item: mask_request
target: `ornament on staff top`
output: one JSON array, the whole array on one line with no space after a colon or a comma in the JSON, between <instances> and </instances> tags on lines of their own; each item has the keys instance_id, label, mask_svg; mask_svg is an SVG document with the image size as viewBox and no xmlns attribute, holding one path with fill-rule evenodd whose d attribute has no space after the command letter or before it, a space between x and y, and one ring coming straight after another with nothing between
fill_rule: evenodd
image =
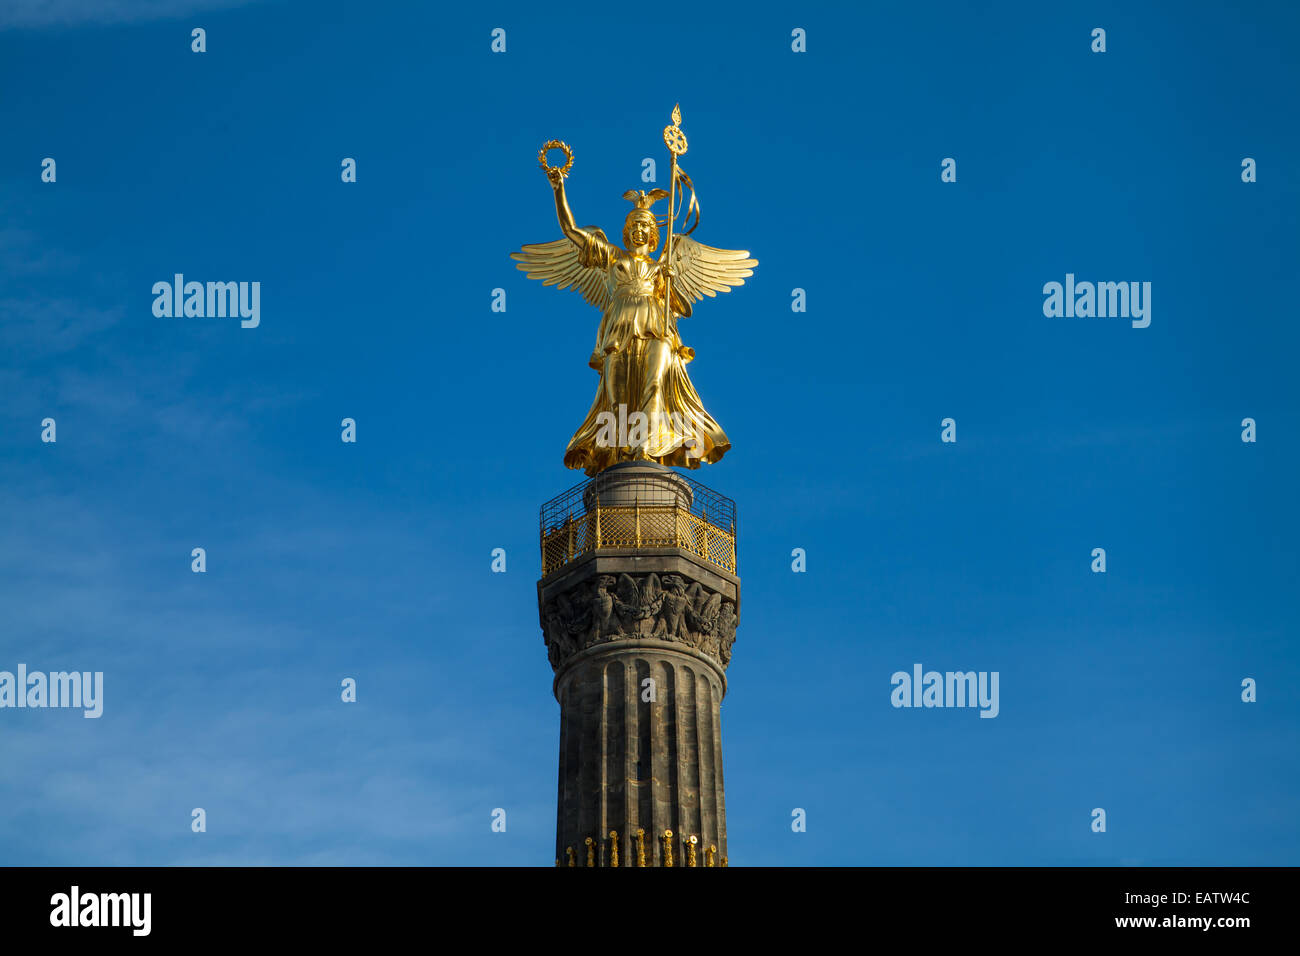
<instances>
[{"instance_id":1,"label":"ornament on staff top","mask_svg":"<svg viewBox=\"0 0 1300 956\"><path fill-rule=\"evenodd\" d=\"M622 197L633 203L622 229L622 247L612 242L598 226L577 227L563 185L573 166L573 150L561 140L547 141L537 157L554 191L557 216L564 238L552 242L526 245L512 256L527 276L562 289L573 288L603 313L588 365L601 375L591 408L565 449L564 465L594 475L622 461L647 461L688 468L719 461L731 446L726 434L706 410L685 368L695 352L681 342L676 320L692 316L692 305L743 284L758 263L747 252L710 247L691 238L700 216L694 185L677 161L688 149L678 105L662 136L671 158L669 189L629 190ZM551 150L561 150L566 160L562 167L547 161ZM668 198L667 216L658 219L652 206ZM665 242L656 260L662 227Z\"/></svg>"}]
</instances>

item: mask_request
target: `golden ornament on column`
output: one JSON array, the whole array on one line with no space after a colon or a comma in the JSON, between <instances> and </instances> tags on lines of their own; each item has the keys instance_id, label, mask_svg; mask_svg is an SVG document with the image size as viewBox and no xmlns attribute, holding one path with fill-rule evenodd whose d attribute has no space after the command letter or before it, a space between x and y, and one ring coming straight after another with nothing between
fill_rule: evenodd
<instances>
[{"instance_id":1,"label":"golden ornament on column","mask_svg":"<svg viewBox=\"0 0 1300 956\"><path fill-rule=\"evenodd\" d=\"M623 197L633 203L622 230L623 246L612 243L598 226L577 227L563 185L573 166L573 150L562 140L548 141L538 155L553 189L558 220L564 239L526 246L511 256L528 276L562 289L573 288L603 313L588 365L601 375L589 413L570 440L564 455L564 465L594 475L621 461L649 461L691 469L720 460L732 445L723 430L706 410L685 368L696 353L681 342L677 320L692 316L692 305L743 284L757 263L748 253L703 245L689 236L699 224L699 208L694 185L677 161L688 150L678 106L662 137L670 155L670 189L628 190ZM637 411L646 415L646 433L637 435L634 428L610 429L610 420L628 422ZM674 234L680 200L689 191L683 222L690 227ZM658 219L651 206L665 197L670 201L667 217ZM551 166L546 155L557 148L567 157L563 166ZM663 250L657 259L652 256L660 242L660 226L667 232Z\"/></svg>"}]
</instances>

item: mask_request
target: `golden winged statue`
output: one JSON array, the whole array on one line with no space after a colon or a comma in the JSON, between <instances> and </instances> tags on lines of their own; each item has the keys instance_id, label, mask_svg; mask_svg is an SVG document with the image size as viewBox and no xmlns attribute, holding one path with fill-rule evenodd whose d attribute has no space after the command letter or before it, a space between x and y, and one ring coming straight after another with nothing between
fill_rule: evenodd
<instances>
[{"instance_id":1,"label":"golden winged statue","mask_svg":"<svg viewBox=\"0 0 1300 956\"><path fill-rule=\"evenodd\" d=\"M702 244L685 234L672 236L673 213L659 221L651 207L657 200L677 198L664 189L630 190L622 197L634 203L622 231L623 247L611 243L601 228L577 226L565 195L564 180L572 160L562 168L546 166L545 150L563 143L544 146L540 159L553 189L559 224L565 238L546 243L525 245L511 256L528 277L562 289L573 288L602 313L589 366L601 374L592 407L566 447L564 465L595 475L617 462L638 460L689 468L720 460L731 447L726 434L705 409L685 369L695 352L681 343L676 319L692 316L692 304L742 284L757 263L746 251L725 250ZM692 186L675 161L686 145L678 129L679 149L671 143L673 186L692 188L691 207L699 215ZM669 240L658 259L651 258L660 241L660 225L668 226Z\"/></svg>"}]
</instances>

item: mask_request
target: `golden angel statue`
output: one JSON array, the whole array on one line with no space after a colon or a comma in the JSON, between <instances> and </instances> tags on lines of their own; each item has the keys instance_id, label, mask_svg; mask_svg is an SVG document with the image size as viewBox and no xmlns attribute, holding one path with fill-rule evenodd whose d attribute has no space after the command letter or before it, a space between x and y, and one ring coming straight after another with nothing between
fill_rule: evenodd
<instances>
[{"instance_id":1,"label":"golden angel statue","mask_svg":"<svg viewBox=\"0 0 1300 956\"><path fill-rule=\"evenodd\" d=\"M577 226L565 195L564 178L573 161L567 145L552 141L538 157L553 188L558 219L565 238L547 243L526 245L512 257L529 277L563 289L572 288L603 312L589 364L601 377L590 411L566 447L564 465L594 475L620 461L649 461L689 468L718 461L731 447L727 436L704 407L685 369L695 354L678 335L677 318L692 316L692 304L742 284L757 263L746 251L723 250L699 243L686 234L672 236L674 193L660 189L627 191L623 197L634 204L624 223L622 247L610 242L601 228ZM685 141L675 124L664 131L672 156L673 190L691 189L690 210L699 221L692 183L675 163L685 148ZM570 157L564 168L546 166L545 154L548 148L562 148ZM669 217L658 220L651 206L660 199L669 198ZM660 241L660 226L668 227L668 241L659 259L651 258ZM669 131L676 131L676 138L668 143Z\"/></svg>"}]
</instances>

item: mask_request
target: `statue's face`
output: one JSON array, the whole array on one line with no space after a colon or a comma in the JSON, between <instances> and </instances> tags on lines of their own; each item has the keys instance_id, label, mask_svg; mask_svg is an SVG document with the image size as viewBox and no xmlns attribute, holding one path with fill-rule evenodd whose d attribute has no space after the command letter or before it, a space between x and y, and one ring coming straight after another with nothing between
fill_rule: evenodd
<instances>
[{"instance_id":1,"label":"statue's face","mask_svg":"<svg viewBox=\"0 0 1300 956\"><path fill-rule=\"evenodd\" d=\"M624 235L625 241L629 248L640 246L648 246L652 248L657 244L657 229L652 221L648 217L637 215L629 216L625 224Z\"/></svg>"}]
</instances>

